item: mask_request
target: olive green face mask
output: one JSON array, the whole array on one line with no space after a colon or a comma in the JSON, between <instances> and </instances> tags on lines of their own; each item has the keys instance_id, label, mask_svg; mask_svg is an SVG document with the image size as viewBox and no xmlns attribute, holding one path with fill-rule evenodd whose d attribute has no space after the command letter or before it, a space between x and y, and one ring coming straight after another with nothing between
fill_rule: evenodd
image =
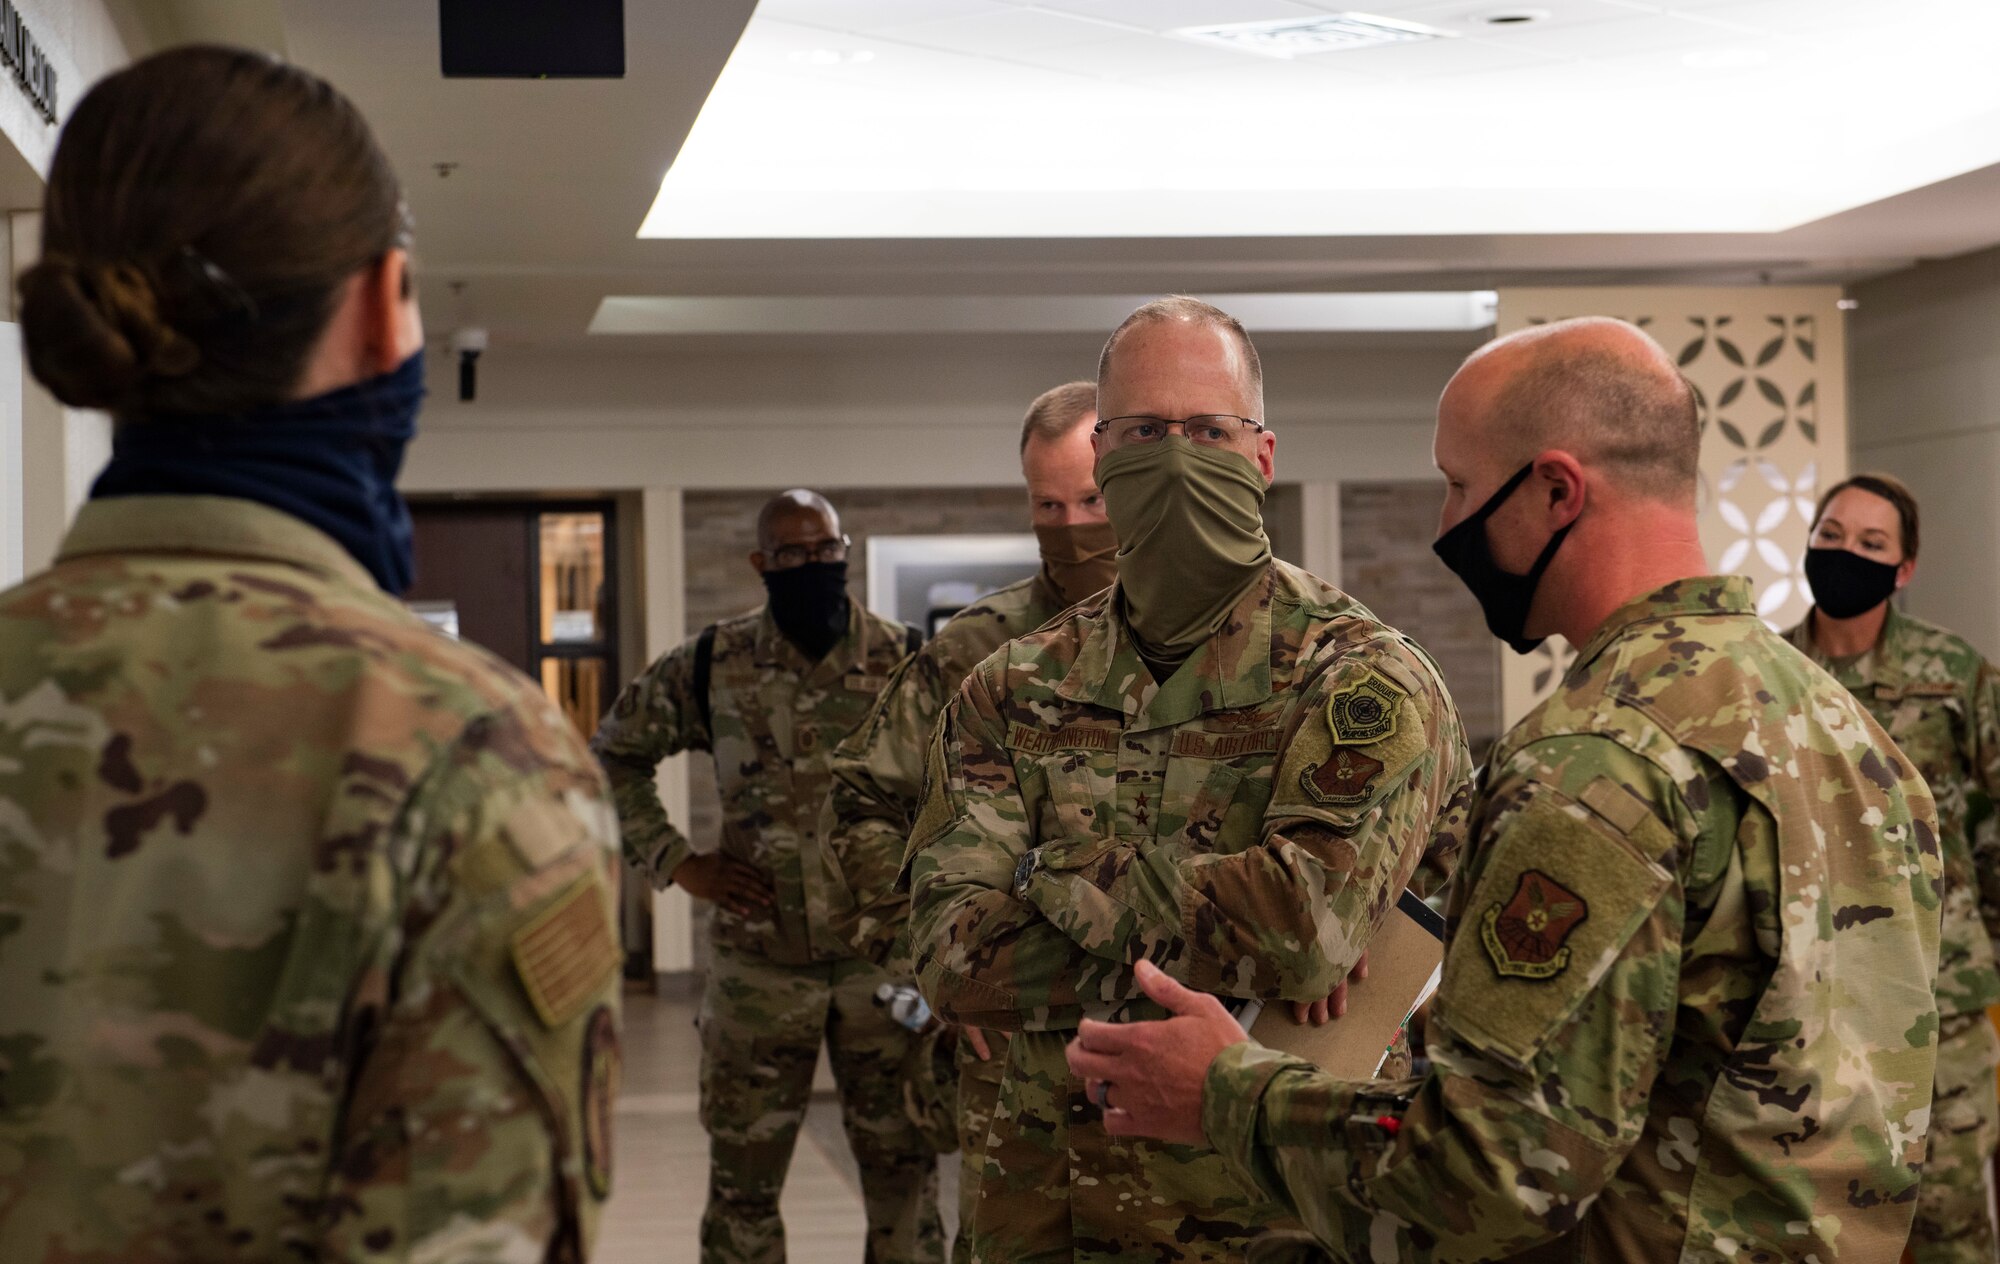
<instances>
[{"instance_id":1,"label":"olive green face mask","mask_svg":"<svg viewBox=\"0 0 2000 1264\"><path fill-rule=\"evenodd\" d=\"M1126 619L1148 664L1179 664L1209 639L1269 566L1271 554L1260 513L1267 487L1258 467L1238 452L1200 446L1176 435L1159 442L1112 449L1099 460L1095 474L1120 545L1117 562Z\"/></svg>"}]
</instances>

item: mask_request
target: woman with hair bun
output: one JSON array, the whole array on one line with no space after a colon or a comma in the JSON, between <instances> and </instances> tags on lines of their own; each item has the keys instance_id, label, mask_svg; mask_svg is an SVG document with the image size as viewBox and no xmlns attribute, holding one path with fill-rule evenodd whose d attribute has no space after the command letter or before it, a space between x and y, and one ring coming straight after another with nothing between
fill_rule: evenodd
<instances>
[{"instance_id":1,"label":"woman with hair bun","mask_svg":"<svg viewBox=\"0 0 2000 1264\"><path fill-rule=\"evenodd\" d=\"M584 1260L611 1182L610 1121L619 1045L616 827L595 761L537 687L490 655L439 636L393 599L411 580L410 516L394 485L424 391L421 325L410 276L410 228L396 177L354 105L315 75L248 51L199 46L164 52L103 80L77 106L60 139L47 186L41 260L20 279L20 320L31 372L63 402L114 414L114 454L50 568L0 596L0 1260L199 1261L302 1259Z\"/></svg>"}]
</instances>

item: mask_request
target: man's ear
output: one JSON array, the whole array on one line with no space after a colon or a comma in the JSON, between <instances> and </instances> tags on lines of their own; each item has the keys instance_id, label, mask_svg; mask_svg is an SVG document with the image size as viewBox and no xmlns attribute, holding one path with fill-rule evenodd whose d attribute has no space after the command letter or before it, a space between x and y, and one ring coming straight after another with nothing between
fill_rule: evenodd
<instances>
[{"instance_id":1,"label":"man's ear","mask_svg":"<svg viewBox=\"0 0 2000 1264\"><path fill-rule=\"evenodd\" d=\"M1548 516L1555 530L1572 524L1582 512L1587 496L1588 481L1581 463L1570 453L1557 449L1543 452L1534 459L1535 475L1548 490Z\"/></svg>"},{"instance_id":2,"label":"man's ear","mask_svg":"<svg viewBox=\"0 0 2000 1264\"><path fill-rule=\"evenodd\" d=\"M749 556L750 564L757 573L761 575L767 572L767 559L765 554L761 549L752 552Z\"/></svg>"},{"instance_id":3,"label":"man's ear","mask_svg":"<svg viewBox=\"0 0 2000 1264\"><path fill-rule=\"evenodd\" d=\"M1259 433L1258 463L1263 473L1267 487L1273 483L1275 478L1275 449L1277 442L1277 436L1269 431Z\"/></svg>"}]
</instances>

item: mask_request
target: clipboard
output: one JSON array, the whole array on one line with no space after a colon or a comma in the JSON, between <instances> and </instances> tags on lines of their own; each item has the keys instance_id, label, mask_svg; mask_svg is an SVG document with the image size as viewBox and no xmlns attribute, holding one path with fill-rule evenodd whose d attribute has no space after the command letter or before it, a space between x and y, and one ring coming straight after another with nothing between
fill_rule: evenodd
<instances>
[{"instance_id":1,"label":"clipboard","mask_svg":"<svg viewBox=\"0 0 2000 1264\"><path fill-rule=\"evenodd\" d=\"M1436 992L1441 980L1445 919L1413 893L1405 889L1368 945L1369 971L1367 978L1349 981L1347 1014L1320 1027L1296 1024L1286 1002L1251 1002L1236 1015L1251 1038L1266 1046L1302 1058L1338 1078L1356 1081L1374 1079L1410 1016Z\"/></svg>"}]
</instances>

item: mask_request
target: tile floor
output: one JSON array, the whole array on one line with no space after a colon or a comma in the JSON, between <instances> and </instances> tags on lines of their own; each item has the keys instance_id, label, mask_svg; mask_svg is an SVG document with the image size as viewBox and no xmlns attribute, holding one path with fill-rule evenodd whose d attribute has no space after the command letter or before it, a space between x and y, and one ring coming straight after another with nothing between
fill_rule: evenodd
<instances>
[{"instance_id":1,"label":"tile floor","mask_svg":"<svg viewBox=\"0 0 2000 1264\"><path fill-rule=\"evenodd\" d=\"M617 1114L615 1191L605 1213L595 1264L694 1264L698 1259L698 1228L706 1194L708 1145L698 1119L699 1046L693 1024L696 1002L687 996L631 994L626 997L625 1070ZM840 1127L837 1103L824 1064L791 1167L781 1207L787 1230L789 1264L860 1264L863 1258L864 1226L856 1171ZM943 1159L943 1211L949 1228L955 1217L956 1155Z\"/></svg>"}]
</instances>

